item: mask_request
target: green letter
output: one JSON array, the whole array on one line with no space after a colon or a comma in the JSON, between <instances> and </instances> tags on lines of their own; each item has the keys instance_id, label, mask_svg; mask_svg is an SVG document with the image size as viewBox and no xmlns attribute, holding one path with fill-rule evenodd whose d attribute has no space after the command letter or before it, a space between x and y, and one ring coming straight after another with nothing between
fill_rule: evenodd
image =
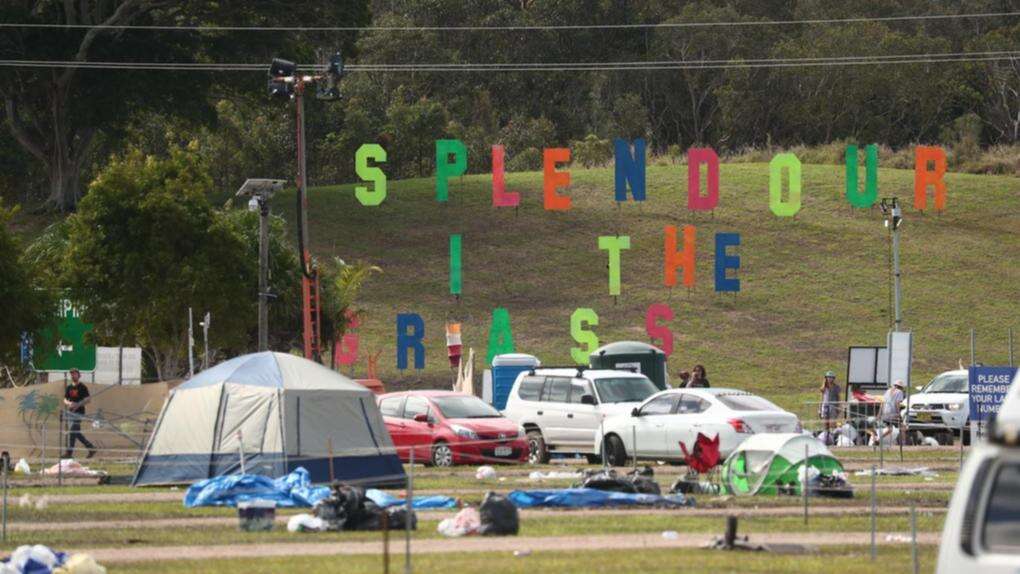
<instances>
[{"instance_id":1,"label":"green letter","mask_svg":"<svg viewBox=\"0 0 1020 574\"><path fill-rule=\"evenodd\" d=\"M578 364L586 365L589 364L589 356L599 347L599 341L597 335L592 331L584 329L585 323L590 326L598 326L598 316L595 311L589 308L577 308L571 316L571 335L576 342L581 343L585 347L575 347L571 349L571 357Z\"/></svg>"},{"instance_id":2,"label":"green letter","mask_svg":"<svg viewBox=\"0 0 1020 574\"><path fill-rule=\"evenodd\" d=\"M609 250L609 293L614 296L619 295L621 291L621 269L620 271L621 250L630 249L630 236L600 236L598 239L598 246L600 250Z\"/></svg>"},{"instance_id":3,"label":"green letter","mask_svg":"<svg viewBox=\"0 0 1020 574\"><path fill-rule=\"evenodd\" d=\"M467 151L464 143L459 140L436 140L436 183L437 201L446 202L448 198L448 177L461 175L466 172L467 162ZM454 154L454 163L449 163L449 154Z\"/></svg>"},{"instance_id":4,"label":"green letter","mask_svg":"<svg viewBox=\"0 0 1020 574\"><path fill-rule=\"evenodd\" d=\"M370 191L364 186L355 186L355 194L360 203L365 206L379 206L386 197L386 176L382 169L368 166L369 159L379 162L386 162L387 158L386 151L378 144L361 144L356 153L356 174L364 181L375 182L374 190Z\"/></svg>"},{"instance_id":5,"label":"green letter","mask_svg":"<svg viewBox=\"0 0 1020 574\"><path fill-rule=\"evenodd\" d=\"M855 207L867 208L872 206L876 201L878 196L878 148L876 144L869 144L866 148L866 180L863 194L858 191L858 160L857 155L858 149L856 145L849 145L846 150L845 160L846 164L846 196L850 204Z\"/></svg>"},{"instance_id":6,"label":"green letter","mask_svg":"<svg viewBox=\"0 0 1020 574\"><path fill-rule=\"evenodd\" d=\"M461 234L452 234L449 239L450 261L450 293L456 295L460 295L462 286L461 238Z\"/></svg>"},{"instance_id":7,"label":"green letter","mask_svg":"<svg viewBox=\"0 0 1020 574\"><path fill-rule=\"evenodd\" d=\"M501 354L514 352L514 346L510 323L510 318L507 308L499 307L493 310L492 319L489 336L489 341L487 353L486 364L491 365L494 356Z\"/></svg>"},{"instance_id":8,"label":"green letter","mask_svg":"<svg viewBox=\"0 0 1020 574\"><path fill-rule=\"evenodd\" d=\"M771 210L776 216L786 217L795 215L801 209L801 164L798 158L792 153L782 153L776 155L770 163L769 200ZM789 200L784 202L782 198L782 172L784 168L788 169L789 177Z\"/></svg>"}]
</instances>

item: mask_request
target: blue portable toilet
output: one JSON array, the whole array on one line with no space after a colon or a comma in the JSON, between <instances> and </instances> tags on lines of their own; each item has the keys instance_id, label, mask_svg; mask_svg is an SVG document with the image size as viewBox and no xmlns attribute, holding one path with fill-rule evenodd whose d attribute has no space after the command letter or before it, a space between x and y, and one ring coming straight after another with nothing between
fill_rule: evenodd
<instances>
[{"instance_id":1,"label":"blue portable toilet","mask_svg":"<svg viewBox=\"0 0 1020 574\"><path fill-rule=\"evenodd\" d=\"M501 412L506 406L507 400L516 379L521 372L536 368L541 365L540 361L532 355L519 353L499 354L493 358L491 371L492 375L492 406Z\"/></svg>"}]
</instances>

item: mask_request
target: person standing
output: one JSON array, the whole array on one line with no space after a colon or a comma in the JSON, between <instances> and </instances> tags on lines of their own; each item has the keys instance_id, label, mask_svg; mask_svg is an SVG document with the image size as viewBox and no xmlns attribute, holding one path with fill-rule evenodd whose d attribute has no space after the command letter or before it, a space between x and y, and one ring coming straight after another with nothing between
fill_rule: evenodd
<instances>
[{"instance_id":1,"label":"person standing","mask_svg":"<svg viewBox=\"0 0 1020 574\"><path fill-rule=\"evenodd\" d=\"M885 427L879 437L879 442L892 433L892 428L901 426L901 422L900 409L905 397L904 392L905 385L903 380L896 380L893 385L883 394L880 418L882 423ZM899 438L902 439L903 434L901 428Z\"/></svg>"},{"instance_id":2,"label":"person standing","mask_svg":"<svg viewBox=\"0 0 1020 574\"><path fill-rule=\"evenodd\" d=\"M679 379L679 383L677 384L677 388L683 388L687 387L690 381L691 376L689 371L683 370L685 371L680 371L678 375Z\"/></svg>"},{"instance_id":3,"label":"person standing","mask_svg":"<svg viewBox=\"0 0 1020 574\"><path fill-rule=\"evenodd\" d=\"M86 458L92 458L96 452L96 447L84 435L81 431L82 418L85 414L85 403L90 395L88 388L80 380L80 371L75 368L70 371L72 382L65 390L64 405L70 425L68 429L68 445L63 457L67 459L73 458L73 454L76 442L80 442L89 449Z\"/></svg>"},{"instance_id":4,"label":"person standing","mask_svg":"<svg viewBox=\"0 0 1020 574\"><path fill-rule=\"evenodd\" d=\"M825 432L825 440L826 444L832 444L832 430L834 422L839 418L840 412L840 403L841 387L836 382L836 376L834 372L830 370L824 374L824 380L820 390L821 394L821 398L819 410L819 417L823 421Z\"/></svg>"},{"instance_id":5,"label":"person standing","mask_svg":"<svg viewBox=\"0 0 1020 574\"><path fill-rule=\"evenodd\" d=\"M699 364L694 366L690 380L686 387L691 388L710 388L709 380L707 378L705 367Z\"/></svg>"}]
</instances>

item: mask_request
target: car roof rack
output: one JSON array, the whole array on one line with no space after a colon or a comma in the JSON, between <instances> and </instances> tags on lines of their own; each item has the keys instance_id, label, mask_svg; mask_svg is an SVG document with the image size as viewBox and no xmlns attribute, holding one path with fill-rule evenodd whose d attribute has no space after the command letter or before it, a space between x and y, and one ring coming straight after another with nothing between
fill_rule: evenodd
<instances>
[{"instance_id":1,"label":"car roof rack","mask_svg":"<svg viewBox=\"0 0 1020 574\"><path fill-rule=\"evenodd\" d=\"M529 370L529 375L535 375L537 370L556 369L569 369L576 370L577 376L581 376L585 371L591 369L591 366L581 365L571 365L563 366L552 365L548 366L542 366L534 367Z\"/></svg>"}]
</instances>

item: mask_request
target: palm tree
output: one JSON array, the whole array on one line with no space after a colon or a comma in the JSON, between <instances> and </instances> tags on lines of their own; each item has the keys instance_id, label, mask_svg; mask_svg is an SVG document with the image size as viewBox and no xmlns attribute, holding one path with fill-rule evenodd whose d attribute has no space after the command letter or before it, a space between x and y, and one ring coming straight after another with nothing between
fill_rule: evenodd
<instances>
[{"instance_id":1,"label":"palm tree","mask_svg":"<svg viewBox=\"0 0 1020 574\"><path fill-rule=\"evenodd\" d=\"M331 368L337 368L335 349L336 344L348 330L353 322L362 314L353 307L363 284L373 273L382 272L381 268L363 261L359 261L349 265L339 258L334 256L333 265L327 267L322 277L322 315L325 347L330 350Z\"/></svg>"}]
</instances>

